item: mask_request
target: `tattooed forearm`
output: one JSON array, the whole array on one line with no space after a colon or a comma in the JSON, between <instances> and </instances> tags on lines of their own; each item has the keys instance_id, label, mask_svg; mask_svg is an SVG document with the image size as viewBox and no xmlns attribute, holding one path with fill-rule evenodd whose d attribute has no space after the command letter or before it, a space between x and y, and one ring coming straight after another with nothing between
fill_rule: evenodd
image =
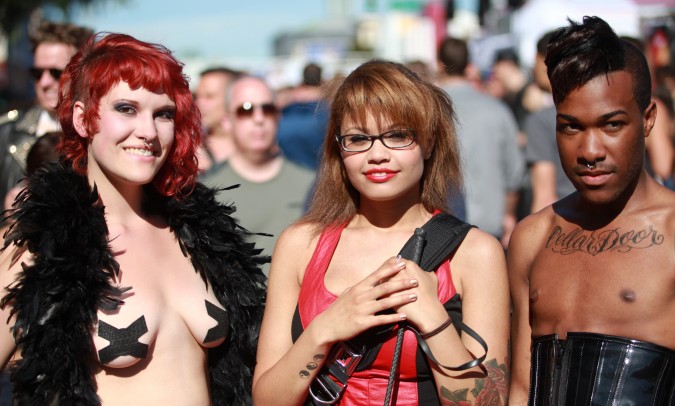
<instances>
[{"instance_id":1,"label":"tattooed forearm","mask_svg":"<svg viewBox=\"0 0 675 406\"><path fill-rule=\"evenodd\" d=\"M468 389L465 389L453 391L442 386L440 392L441 397L440 401L442 406L468 406L472 404L467 400Z\"/></svg>"},{"instance_id":2,"label":"tattooed forearm","mask_svg":"<svg viewBox=\"0 0 675 406\"><path fill-rule=\"evenodd\" d=\"M598 232L585 230L577 228L565 234L560 226L555 226L551 232L546 243L546 247L557 253L564 255L579 252L587 253L594 256L604 252L619 252L623 253L628 252L634 249L643 249L664 243L664 235L660 233L650 225L647 229L637 230L621 230L618 228Z\"/></svg>"},{"instance_id":3,"label":"tattooed forearm","mask_svg":"<svg viewBox=\"0 0 675 406\"><path fill-rule=\"evenodd\" d=\"M504 363L500 364L494 359L484 362L483 364L487 371L487 377L475 380L475 388L470 392L475 396L477 406L507 404L508 389L510 376L508 366L509 362L508 357Z\"/></svg>"},{"instance_id":4,"label":"tattooed forearm","mask_svg":"<svg viewBox=\"0 0 675 406\"><path fill-rule=\"evenodd\" d=\"M440 390L440 395L441 405L446 406L469 406L474 405L479 406L506 405L508 402L508 388L510 376L509 367L509 360L507 356L504 363L500 364L494 359L484 362L483 365L488 375L484 378L475 379L475 387L470 392L469 389L454 390L454 391L442 386ZM468 397L469 393L473 396L473 401Z\"/></svg>"},{"instance_id":5,"label":"tattooed forearm","mask_svg":"<svg viewBox=\"0 0 675 406\"><path fill-rule=\"evenodd\" d=\"M311 375L311 371L315 371L318 367L318 363L325 358L323 354L317 354L313 356L313 361L308 362L305 366L306 369L303 369L299 371L299 377L302 379L306 379L310 377Z\"/></svg>"}]
</instances>

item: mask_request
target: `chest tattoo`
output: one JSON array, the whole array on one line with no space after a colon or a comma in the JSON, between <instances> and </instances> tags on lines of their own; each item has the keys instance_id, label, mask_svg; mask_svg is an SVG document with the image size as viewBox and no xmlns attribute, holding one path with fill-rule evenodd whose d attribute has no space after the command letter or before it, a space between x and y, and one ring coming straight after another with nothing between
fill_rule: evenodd
<instances>
[{"instance_id":1,"label":"chest tattoo","mask_svg":"<svg viewBox=\"0 0 675 406\"><path fill-rule=\"evenodd\" d=\"M229 319L227 311L220 308L205 300L206 309L209 316L216 320L217 324L216 326L209 329L203 342L204 344L224 338L229 334Z\"/></svg>"},{"instance_id":2,"label":"chest tattoo","mask_svg":"<svg viewBox=\"0 0 675 406\"><path fill-rule=\"evenodd\" d=\"M106 339L111 343L107 346L99 351L99 359L102 364L107 364L121 356L129 355L138 358L146 358L148 349L148 345L138 341L140 337L148 331L144 316L142 316L125 328L117 328L108 324L103 321L99 321L98 332L99 337Z\"/></svg>"},{"instance_id":3,"label":"chest tattoo","mask_svg":"<svg viewBox=\"0 0 675 406\"><path fill-rule=\"evenodd\" d=\"M555 226L551 232L546 243L546 248L550 249L552 252L564 255L580 252L592 255L594 256L604 252L611 252L626 253L636 249L644 249L659 245L664 242L664 235L660 233L651 226L641 230L616 228L603 230L598 232L585 230L580 228L576 228L566 233L560 226Z\"/></svg>"}]
</instances>

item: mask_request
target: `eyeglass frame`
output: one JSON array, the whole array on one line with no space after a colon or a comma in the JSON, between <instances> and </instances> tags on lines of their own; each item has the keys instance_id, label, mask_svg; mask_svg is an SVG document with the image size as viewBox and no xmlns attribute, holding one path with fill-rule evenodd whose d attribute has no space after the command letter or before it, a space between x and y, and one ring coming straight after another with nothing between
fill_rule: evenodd
<instances>
[{"instance_id":1,"label":"eyeglass frame","mask_svg":"<svg viewBox=\"0 0 675 406\"><path fill-rule=\"evenodd\" d=\"M387 131L378 135L360 134L352 134L336 135L335 138L339 146L343 151L348 152L354 152L356 153L365 152L371 149L374 144L375 140L379 140L386 148L394 150L398 150L406 148L410 146L416 142L417 133L412 129L405 128L403 129L396 129ZM403 146L392 147L388 146L384 140L385 136L391 133L395 133L396 132L408 132L412 135L410 143ZM351 136L363 136L368 138L371 144L366 148L362 150L350 150L346 148L343 144L342 140Z\"/></svg>"},{"instance_id":2,"label":"eyeglass frame","mask_svg":"<svg viewBox=\"0 0 675 406\"><path fill-rule=\"evenodd\" d=\"M52 67L53 68L46 68L32 67L28 69L30 74L35 81L40 81L46 70L53 79L58 81L63 73L63 69L56 68Z\"/></svg>"},{"instance_id":3,"label":"eyeglass frame","mask_svg":"<svg viewBox=\"0 0 675 406\"><path fill-rule=\"evenodd\" d=\"M237 119L252 118L257 108L261 109L263 116L268 117L274 117L279 114L279 110L275 104L271 102L255 104L251 102L247 101L240 105L235 109L233 113ZM270 111L270 107L272 108Z\"/></svg>"}]
</instances>

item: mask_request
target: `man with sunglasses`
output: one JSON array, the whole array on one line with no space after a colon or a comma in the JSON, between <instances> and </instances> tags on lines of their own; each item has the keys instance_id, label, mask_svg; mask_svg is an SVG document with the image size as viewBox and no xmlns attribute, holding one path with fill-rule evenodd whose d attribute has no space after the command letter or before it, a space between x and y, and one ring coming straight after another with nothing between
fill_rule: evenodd
<instances>
[{"instance_id":1,"label":"man with sunglasses","mask_svg":"<svg viewBox=\"0 0 675 406\"><path fill-rule=\"evenodd\" d=\"M219 196L226 203L236 202L237 210L234 215L242 226L252 232L273 234L271 236L256 236L253 240L257 247L263 248L263 255L271 255L277 238L283 229L299 218L303 213L308 194L314 179L314 172L290 161L283 156L277 142L279 111L274 102L274 94L267 84L261 79L251 76L243 76L231 82L226 93L226 115L223 121L224 130L233 136L234 151L221 167L203 176L203 182L211 186L226 187L238 184L240 187ZM267 274L270 266L265 265L262 270Z\"/></svg>"},{"instance_id":2,"label":"man with sunglasses","mask_svg":"<svg viewBox=\"0 0 675 406\"><path fill-rule=\"evenodd\" d=\"M30 35L33 51L33 66L28 70L34 80L35 106L25 111L12 110L0 117L0 202L3 202L6 194L12 188L25 176L25 164L27 155L34 142L45 133L60 130L55 109L58 100L59 78L66 65L79 48L93 33L90 29L66 23L56 23L45 21Z\"/></svg>"}]
</instances>

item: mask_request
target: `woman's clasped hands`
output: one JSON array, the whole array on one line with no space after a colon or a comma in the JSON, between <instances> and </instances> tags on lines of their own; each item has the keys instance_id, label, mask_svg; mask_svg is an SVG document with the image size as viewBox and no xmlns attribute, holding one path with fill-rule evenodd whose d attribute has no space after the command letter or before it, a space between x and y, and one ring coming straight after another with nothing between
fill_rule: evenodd
<instances>
[{"instance_id":1,"label":"woman's clasped hands","mask_svg":"<svg viewBox=\"0 0 675 406\"><path fill-rule=\"evenodd\" d=\"M424 319L425 308L435 302L442 308L438 300L437 291L437 279L434 273L423 272L414 262L398 257L388 258L378 269L356 284L344 290L335 302L316 318L315 322L322 326L318 330L324 332L326 341L333 342L348 340L372 327L396 323L407 320L420 327L419 322Z\"/></svg>"}]
</instances>

